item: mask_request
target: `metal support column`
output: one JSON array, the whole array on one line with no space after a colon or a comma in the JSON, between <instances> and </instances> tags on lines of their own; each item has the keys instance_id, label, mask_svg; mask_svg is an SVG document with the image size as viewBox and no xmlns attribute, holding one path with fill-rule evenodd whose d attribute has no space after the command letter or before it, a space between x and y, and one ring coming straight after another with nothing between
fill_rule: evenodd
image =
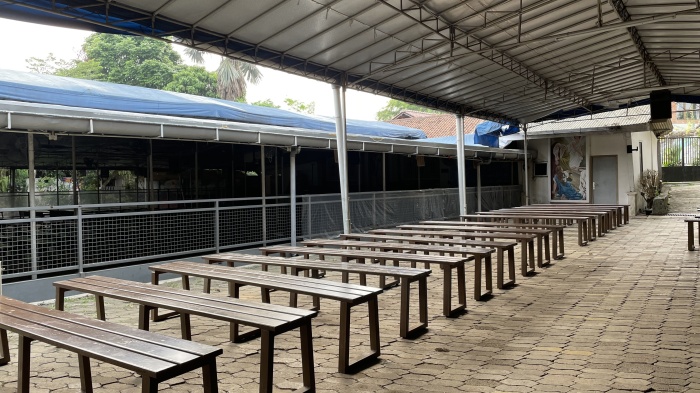
<instances>
[{"instance_id":1,"label":"metal support column","mask_svg":"<svg viewBox=\"0 0 700 393\"><path fill-rule=\"evenodd\" d=\"M525 153L524 162L524 172L523 181L525 192L525 204L526 206L530 204L529 189L529 178L528 155L528 148L527 129L527 125L523 125L524 137L524 149Z\"/></svg>"},{"instance_id":2,"label":"metal support column","mask_svg":"<svg viewBox=\"0 0 700 393\"><path fill-rule=\"evenodd\" d=\"M464 143L464 116L460 114L456 116L456 135L457 157L458 180L459 200L459 215L467 215L467 204L465 175L466 171L465 166Z\"/></svg>"},{"instance_id":3,"label":"metal support column","mask_svg":"<svg viewBox=\"0 0 700 393\"><path fill-rule=\"evenodd\" d=\"M73 202L74 206L79 204L78 187L78 180L76 158L76 152L75 137L71 135L71 143L72 165L72 171L71 175L72 179Z\"/></svg>"},{"instance_id":4,"label":"metal support column","mask_svg":"<svg viewBox=\"0 0 700 393\"><path fill-rule=\"evenodd\" d=\"M266 196L266 179L265 156L265 146L261 145L260 148L260 164L261 168L260 172L261 184L262 218L262 235L263 245L267 245L267 235Z\"/></svg>"},{"instance_id":5,"label":"metal support column","mask_svg":"<svg viewBox=\"0 0 700 393\"><path fill-rule=\"evenodd\" d=\"M149 152L147 162L147 183L148 201L150 202L154 200L153 191L153 151L152 140L149 140Z\"/></svg>"},{"instance_id":6,"label":"metal support column","mask_svg":"<svg viewBox=\"0 0 700 393\"><path fill-rule=\"evenodd\" d=\"M350 234L350 222L349 203L348 188L347 165L346 130L346 124L344 97L345 90L337 85L333 85L335 115L339 173L340 188L343 223L343 233Z\"/></svg>"},{"instance_id":7,"label":"metal support column","mask_svg":"<svg viewBox=\"0 0 700 393\"><path fill-rule=\"evenodd\" d=\"M476 188L477 194L476 192L477 204L477 212L481 212L482 210L482 206L481 173L481 164L479 161L476 165L476 173L477 179Z\"/></svg>"},{"instance_id":8,"label":"metal support column","mask_svg":"<svg viewBox=\"0 0 700 393\"><path fill-rule=\"evenodd\" d=\"M28 173L29 199L28 203L30 208L29 214L30 220L31 262L32 278L36 280L37 276L36 274L37 268L37 229L35 220L36 218L36 212L34 209L36 203L35 196L36 179L35 166L34 136L31 132L27 134L28 142Z\"/></svg>"},{"instance_id":9,"label":"metal support column","mask_svg":"<svg viewBox=\"0 0 700 393\"><path fill-rule=\"evenodd\" d=\"M199 151L198 147L199 145L196 141L195 144L194 165L194 175L195 199L199 199Z\"/></svg>"},{"instance_id":10,"label":"metal support column","mask_svg":"<svg viewBox=\"0 0 700 393\"><path fill-rule=\"evenodd\" d=\"M296 246L297 234L297 228L296 224L297 219L296 208L297 210L296 179L296 161L297 147L293 146L290 151L290 208L291 242L291 246Z\"/></svg>"}]
</instances>

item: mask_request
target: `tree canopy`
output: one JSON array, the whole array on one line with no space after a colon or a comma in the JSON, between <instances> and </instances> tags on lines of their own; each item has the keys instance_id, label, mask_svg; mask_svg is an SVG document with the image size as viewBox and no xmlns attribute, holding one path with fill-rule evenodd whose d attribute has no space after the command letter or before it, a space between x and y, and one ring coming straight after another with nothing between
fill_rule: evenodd
<instances>
[{"instance_id":1,"label":"tree canopy","mask_svg":"<svg viewBox=\"0 0 700 393\"><path fill-rule=\"evenodd\" d=\"M217 97L216 74L208 72L201 67L184 65L180 56L169 43L145 37L96 33L89 36L82 45L82 50L77 59L69 61L58 60L51 54L44 59L33 58L27 59L28 67L31 71L85 79L95 80L181 92L203 96Z\"/></svg>"},{"instance_id":2,"label":"tree canopy","mask_svg":"<svg viewBox=\"0 0 700 393\"><path fill-rule=\"evenodd\" d=\"M410 110L429 113L440 114L445 112L438 111L421 106L404 102L394 99L390 99L386 106L379 111L376 115L376 119L380 121L385 121L393 119L397 115L402 111L406 110Z\"/></svg>"}]
</instances>

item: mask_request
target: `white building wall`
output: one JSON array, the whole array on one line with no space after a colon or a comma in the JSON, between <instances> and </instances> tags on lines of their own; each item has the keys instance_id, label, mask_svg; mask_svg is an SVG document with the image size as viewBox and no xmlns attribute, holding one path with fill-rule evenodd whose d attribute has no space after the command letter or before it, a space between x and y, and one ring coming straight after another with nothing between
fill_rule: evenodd
<instances>
[{"instance_id":1,"label":"white building wall","mask_svg":"<svg viewBox=\"0 0 700 393\"><path fill-rule=\"evenodd\" d=\"M587 168L590 168L591 156L608 156L613 155L617 156L618 168L618 203L629 203L635 211L637 206L641 206L643 201L635 188L640 175L640 154L638 150L627 154L627 145L631 145L635 149L639 147L639 142L642 142L643 169L653 169L658 170L658 146L656 136L651 132L637 132L631 133L587 136ZM538 154L534 162L548 162L548 177L540 177L528 176L530 187L530 199L533 204L550 202L551 179L550 148L550 139L532 139L527 142L530 150L536 150ZM589 173L589 190L593 189L590 185L592 173Z\"/></svg>"}]
</instances>

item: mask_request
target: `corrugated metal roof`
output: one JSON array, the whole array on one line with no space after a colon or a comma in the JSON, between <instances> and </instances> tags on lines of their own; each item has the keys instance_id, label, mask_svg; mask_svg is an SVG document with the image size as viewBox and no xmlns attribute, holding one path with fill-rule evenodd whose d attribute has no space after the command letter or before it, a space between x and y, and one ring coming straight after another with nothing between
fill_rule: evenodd
<instances>
[{"instance_id":1,"label":"corrugated metal roof","mask_svg":"<svg viewBox=\"0 0 700 393\"><path fill-rule=\"evenodd\" d=\"M93 23L97 29L113 29L167 39L186 40L198 48L302 75L427 106L478 117L528 122L546 117L567 117L644 102L652 90L663 88L671 90L674 101L700 101L700 7L696 0L421 0L268 0L246 1L220 0L118 0L114 1L94 0L0 0L0 16L11 11L14 18L36 18L38 13L67 16L63 23Z\"/></svg>"}]
</instances>

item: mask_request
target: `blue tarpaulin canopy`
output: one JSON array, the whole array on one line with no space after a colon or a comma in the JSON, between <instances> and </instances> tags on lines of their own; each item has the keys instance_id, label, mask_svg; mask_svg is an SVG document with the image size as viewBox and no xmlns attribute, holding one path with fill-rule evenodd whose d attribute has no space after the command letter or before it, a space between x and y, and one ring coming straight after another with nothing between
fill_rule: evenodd
<instances>
[{"instance_id":1,"label":"blue tarpaulin canopy","mask_svg":"<svg viewBox=\"0 0 700 393\"><path fill-rule=\"evenodd\" d=\"M213 119L268 125L299 128L320 131L335 132L335 122L333 118L301 114L279 109L245 104L231 101L126 85L6 70L0 70L0 100L9 100L126 112ZM371 136L407 139L423 139L427 137L422 131L393 124L375 121L347 120L347 133Z\"/></svg>"},{"instance_id":2,"label":"blue tarpaulin canopy","mask_svg":"<svg viewBox=\"0 0 700 393\"><path fill-rule=\"evenodd\" d=\"M511 135L519 132L519 127L507 124L502 124L490 121L484 121L476 126L474 134L464 134L464 144L473 146L478 145L500 148L499 136ZM456 144L456 136L447 136L441 137L424 139L423 141L430 142L441 143Z\"/></svg>"}]
</instances>

